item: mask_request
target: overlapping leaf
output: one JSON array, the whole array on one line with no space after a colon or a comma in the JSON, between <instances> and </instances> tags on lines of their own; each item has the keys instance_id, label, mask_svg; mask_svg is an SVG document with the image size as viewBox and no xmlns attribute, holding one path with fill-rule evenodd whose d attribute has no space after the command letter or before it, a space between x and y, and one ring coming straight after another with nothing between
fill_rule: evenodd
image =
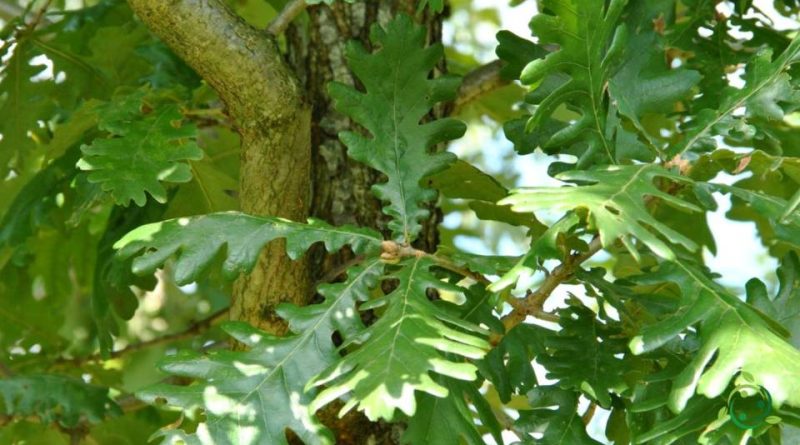
<instances>
[{"instance_id":1,"label":"overlapping leaf","mask_svg":"<svg viewBox=\"0 0 800 445\"><path fill-rule=\"evenodd\" d=\"M386 307L379 320L364 331L356 340L361 346L346 356L334 366L323 372L314 382L314 386L327 385L311 406L315 410L340 397L351 395L341 412L346 412L355 407L363 411L369 419L392 419L397 408L409 416L417 411L415 392L420 391L436 397L447 397L450 391L431 377L431 372L453 379L470 381L476 378L474 365L445 357L445 352L460 358L481 359L490 344L481 336L486 333L480 328L452 316L447 311L431 302L427 296L427 289L448 289L447 285L434 276L430 270L434 263L427 257L418 257L404 262L401 269L391 276L399 281L396 290L383 298ZM456 287L450 286L450 290L461 291Z\"/></svg>"},{"instance_id":2,"label":"overlapping leaf","mask_svg":"<svg viewBox=\"0 0 800 445\"><path fill-rule=\"evenodd\" d=\"M413 445L419 444L434 445L450 445L455 440L462 439L467 445L481 445L485 443L477 427L474 416L470 410L469 403L474 405L481 423L491 432L492 436L499 445L503 443L500 433L501 428L497 421L488 404L474 383L448 379L440 379L442 384L447 388L449 395L444 398L436 397L426 394L420 395L418 408L415 415L408 420L408 428L402 438L402 443Z\"/></svg>"},{"instance_id":3,"label":"overlapping leaf","mask_svg":"<svg viewBox=\"0 0 800 445\"><path fill-rule=\"evenodd\" d=\"M588 434L577 407L578 397L577 393L552 386L538 386L528 393L529 403L533 409L520 411L520 417L515 423L515 429L527 433L537 433L541 435L539 440L529 436L522 439L522 444L561 445L565 444L584 445L600 445L600 443L591 438Z\"/></svg>"},{"instance_id":4,"label":"overlapping leaf","mask_svg":"<svg viewBox=\"0 0 800 445\"><path fill-rule=\"evenodd\" d=\"M44 423L57 422L65 428L76 427L83 420L93 423L99 423L109 416L114 416L122 414L120 407L108 396L108 389L87 384L80 380L64 376L49 374L33 374L0 379L0 413L10 416L38 416Z\"/></svg>"},{"instance_id":5,"label":"overlapping leaf","mask_svg":"<svg viewBox=\"0 0 800 445\"><path fill-rule=\"evenodd\" d=\"M791 43L779 56L773 58L773 50L765 49L756 54L746 68L745 85L740 89L728 87L723 91L717 109L703 109L696 113L685 133L683 141L667 150L670 156L678 155L693 150L703 151L716 146L712 138L718 135L726 136L737 126L739 132L754 132L755 129L742 128L745 123L737 121L732 117L735 111L743 107L747 110L745 116L767 120L781 120L784 115L783 106L788 103L796 107L800 99L800 93L791 83L791 77L786 71L793 64L797 62L800 51L800 37L796 37Z\"/></svg>"},{"instance_id":6,"label":"overlapping leaf","mask_svg":"<svg viewBox=\"0 0 800 445\"><path fill-rule=\"evenodd\" d=\"M777 271L779 282L779 288L773 299L768 296L766 284L757 279L751 279L747 284L747 302L751 304L778 322L790 332L790 341L796 348L800 348L800 260L795 252L791 252L784 257Z\"/></svg>"},{"instance_id":7,"label":"overlapping leaf","mask_svg":"<svg viewBox=\"0 0 800 445\"><path fill-rule=\"evenodd\" d=\"M319 293L326 299L321 303L302 307L286 304L279 306L278 314L288 322L292 333L286 337L275 337L242 323L229 323L224 328L230 335L251 348L243 352L221 352L202 357L191 354L181 354L164 361L160 368L171 374L200 379L187 387L159 383L138 394L148 402L163 398L170 404L185 409L196 406L205 409L206 419L192 436L180 430L164 429L159 433L168 443L179 438L190 444L287 444L285 429L290 429L307 444L332 444L332 435L307 408L315 391L305 392L305 383L340 358L331 336L337 331L346 339L351 338L363 328L356 306L356 302L368 300L368 291L376 286L384 267L380 260L374 258L361 265L350 268L346 282L320 286Z\"/></svg>"},{"instance_id":8,"label":"overlapping leaf","mask_svg":"<svg viewBox=\"0 0 800 445\"><path fill-rule=\"evenodd\" d=\"M748 212L764 223L758 227L766 245L779 243L788 245L796 249L800 249L800 211L795 210L785 214L790 204L786 200L761 192L738 187L719 184L714 184L713 188L730 194L746 204Z\"/></svg>"},{"instance_id":9,"label":"overlapping leaf","mask_svg":"<svg viewBox=\"0 0 800 445\"><path fill-rule=\"evenodd\" d=\"M606 129L606 109L604 102L607 84L612 68L624 46L625 28L616 24L627 0L546 0L541 3L544 13L534 16L531 22L531 29L543 45L552 44L559 48L542 59L535 59L526 66L519 77L524 84L536 87L549 76L567 75L567 79L543 97L527 125L529 131L549 119L560 105L566 104L579 111L580 116L553 135L545 143L546 147L568 147L577 142L581 143L579 165L586 165L598 158L615 164L614 146Z\"/></svg>"},{"instance_id":10,"label":"overlapping leaf","mask_svg":"<svg viewBox=\"0 0 800 445\"><path fill-rule=\"evenodd\" d=\"M631 341L631 350L637 354L652 350L661 346L695 324L700 322L699 335L701 346L691 362L674 381L669 401L670 408L676 412L682 410L693 395L697 393L713 398L721 395L738 372L747 373L753 377L755 382L770 391L776 408L784 403L796 407L800 406L800 382L796 377L800 371L800 352L785 340L786 331L776 322L771 320L712 281L696 268L683 262L663 263L657 271L641 277L638 281L648 284L671 282L677 284L683 294L680 306L675 314L647 327Z\"/></svg>"},{"instance_id":11,"label":"overlapping leaf","mask_svg":"<svg viewBox=\"0 0 800 445\"><path fill-rule=\"evenodd\" d=\"M619 325L597 320L594 312L582 305L574 304L559 311L561 329L558 333L549 336L543 341L548 353L537 357L537 362L547 369L547 377L558 381L560 387L583 392L604 407L610 407L611 403L610 393L624 386L622 377L627 365L615 355L625 353L626 344Z\"/></svg>"},{"instance_id":12,"label":"overlapping leaf","mask_svg":"<svg viewBox=\"0 0 800 445\"><path fill-rule=\"evenodd\" d=\"M168 259L175 254L175 276L177 284L186 284L198 279L217 254L225 248L225 261L223 265L223 273L229 280L252 270L263 247L269 242L278 238L286 238L287 252L290 258L297 259L315 242L324 242L327 251L334 251L349 244L355 253L373 252L380 248L381 236L373 230L348 226L335 227L318 220L310 220L307 225L275 217L257 217L235 212L227 212L188 218L180 218L141 226L126 235L115 244L120 260L138 256L133 261L134 272L141 274L151 273Z\"/></svg>"},{"instance_id":13,"label":"overlapping leaf","mask_svg":"<svg viewBox=\"0 0 800 445\"><path fill-rule=\"evenodd\" d=\"M589 209L589 220L597 229L603 246L609 246L619 238L637 261L641 256L631 240L636 238L658 255L667 259L674 259L675 255L670 247L649 230L646 225L669 240L681 244L691 250L696 248L695 243L683 235L657 220L651 215L644 203L645 197L658 198L677 209L685 211L700 211L698 207L660 190L653 182L658 177L681 183L689 181L680 175L669 172L655 164L627 166L612 166L586 171L568 171L560 174L556 177L563 180L584 181L592 184L572 187L553 188L541 187L515 190L511 196L501 201L500 204L511 204L514 211L527 212L541 210L570 210L581 207Z\"/></svg>"},{"instance_id":14,"label":"overlapping leaf","mask_svg":"<svg viewBox=\"0 0 800 445\"><path fill-rule=\"evenodd\" d=\"M350 43L347 52L348 64L366 89L364 93L344 84L332 83L329 90L337 109L368 130L371 138L352 132L344 132L339 135L352 158L380 171L387 176L388 182L372 186L377 197L388 202L383 211L393 218L389 225L396 239L407 243L415 239L421 228L419 221L430 213L423 204L435 198L435 192L420 185L420 181L428 175L441 170L455 159L451 153L431 153L432 146L459 137L465 132L464 123L451 119L442 119L423 124L419 124L436 103L454 98L459 79L451 77L429 78L429 74L444 53L440 44L425 48L425 29L414 24L408 16L400 15L386 26L385 30L377 26L372 28L371 41L381 48L371 55L358 43Z\"/></svg>"},{"instance_id":15,"label":"overlapping leaf","mask_svg":"<svg viewBox=\"0 0 800 445\"><path fill-rule=\"evenodd\" d=\"M191 169L185 161L201 159L204 154L193 140L196 136L196 128L191 124L181 124L182 117L176 105L170 104L159 105L149 113L142 113L141 109L144 92L139 91L98 109L100 117L99 128L110 133L110 137L96 139L90 144L82 147L83 156L77 165L82 170L89 171L88 180L93 183L100 183L104 191L110 192L118 204L127 206L132 200L139 206L145 205L147 192L158 202L166 202L166 190L161 182L181 183L191 180Z\"/></svg>"}]
</instances>

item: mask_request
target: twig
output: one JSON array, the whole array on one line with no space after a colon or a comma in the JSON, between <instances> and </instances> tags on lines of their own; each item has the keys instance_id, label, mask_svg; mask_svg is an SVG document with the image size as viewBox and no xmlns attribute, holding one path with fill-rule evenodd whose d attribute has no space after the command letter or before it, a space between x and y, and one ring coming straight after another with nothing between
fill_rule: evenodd
<instances>
[{"instance_id":1,"label":"twig","mask_svg":"<svg viewBox=\"0 0 800 445\"><path fill-rule=\"evenodd\" d=\"M509 302L513 308L512 312L505 316L502 320L507 332L525 320L529 315L544 319L543 314L553 317L551 321L558 321L557 317L543 311L543 306L545 302L559 285L571 278L578 266L603 248L599 237L595 237L591 242L587 251L582 253L569 256L565 261L554 269L546 278L536 291L528 293L524 299L511 299ZM499 338L493 338L493 343L499 341Z\"/></svg>"},{"instance_id":2,"label":"twig","mask_svg":"<svg viewBox=\"0 0 800 445\"><path fill-rule=\"evenodd\" d=\"M293 20L306 9L307 5L305 0L291 0L279 13L277 17L268 25L267 32L273 36L277 36L283 33Z\"/></svg>"},{"instance_id":3,"label":"twig","mask_svg":"<svg viewBox=\"0 0 800 445\"><path fill-rule=\"evenodd\" d=\"M457 114L467 105L482 96L493 91L509 84L510 82L500 77L500 71L502 64L501 60L496 60L475 69L465 75L462 83L458 91L457 96L453 104L453 114Z\"/></svg>"},{"instance_id":4,"label":"twig","mask_svg":"<svg viewBox=\"0 0 800 445\"><path fill-rule=\"evenodd\" d=\"M116 358L156 345L164 343L168 343L192 337L210 328L216 322L227 316L229 309L226 307L216 312L210 316L202 320L196 322L191 325L185 330L146 341L130 345L120 350L111 352L111 358Z\"/></svg>"},{"instance_id":5,"label":"twig","mask_svg":"<svg viewBox=\"0 0 800 445\"><path fill-rule=\"evenodd\" d=\"M479 282L487 284L490 282L487 278L480 274L458 265L446 258L440 256L434 255L407 245L403 245L389 240L381 242L382 250L381 259L388 262L396 261L403 258L414 257L426 257L434 261L438 266Z\"/></svg>"},{"instance_id":6,"label":"twig","mask_svg":"<svg viewBox=\"0 0 800 445\"><path fill-rule=\"evenodd\" d=\"M111 351L109 359L118 358L159 344L168 343L185 339L192 337L210 328L213 324L227 316L229 309L227 307L216 312L210 316L202 320L197 321L182 331L138 343L132 344L122 349L115 351ZM103 359L102 354L94 354L89 356L73 359L57 359L54 364L64 364L69 363L79 365L85 363Z\"/></svg>"},{"instance_id":7,"label":"twig","mask_svg":"<svg viewBox=\"0 0 800 445\"><path fill-rule=\"evenodd\" d=\"M364 260L364 255L359 255L361 256L356 256L349 260L334 268L329 271L315 283L314 288L317 288L319 285L332 282L339 276L344 273L352 266L359 263Z\"/></svg>"},{"instance_id":8,"label":"twig","mask_svg":"<svg viewBox=\"0 0 800 445\"><path fill-rule=\"evenodd\" d=\"M582 416L582 420L584 424L584 425L588 425L591 421L595 413L597 406L594 402L591 402L586 411Z\"/></svg>"}]
</instances>

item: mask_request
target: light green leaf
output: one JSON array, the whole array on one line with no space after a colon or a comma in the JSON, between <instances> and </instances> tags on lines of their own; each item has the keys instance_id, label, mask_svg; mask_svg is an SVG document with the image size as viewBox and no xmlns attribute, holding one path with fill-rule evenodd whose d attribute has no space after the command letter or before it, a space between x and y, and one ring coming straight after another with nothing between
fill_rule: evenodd
<instances>
[{"instance_id":1,"label":"light green leaf","mask_svg":"<svg viewBox=\"0 0 800 445\"><path fill-rule=\"evenodd\" d=\"M193 140L196 136L196 128L190 124L181 124L182 117L176 105L160 105L145 115L140 110L144 92L139 91L121 99L113 101L97 110L100 116L99 129L110 132L110 137L95 139L91 144L81 147L83 156L77 165L81 170L89 171L88 180L93 183L100 183L104 190L111 192L117 203L126 206L133 200L138 206L144 206L147 192L158 202L166 202L167 196L162 182L182 183L191 180L191 170L186 160L202 159L203 153Z\"/></svg>"},{"instance_id":2,"label":"light green leaf","mask_svg":"<svg viewBox=\"0 0 800 445\"><path fill-rule=\"evenodd\" d=\"M89 385L78 379L59 375L47 374L31 374L0 379L0 395L2 402L0 413L10 416L38 416L44 423L57 422L65 428L75 427L83 420L93 423L100 423L108 416L115 416L123 414L120 408L108 395L108 388Z\"/></svg>"},{"instance_id":3,"label":"light green leaf","mask_svg":"<svg viewBox=\"0 0 800 445\"><path fill-rule=\"evenodd\" d=\"M133 271L138 274L150 274L175 254L176 259L174 264L176 284L185 284L196 281L218 253L225 248L224 276L233 279L252 270L263 247L269 242L278 238L287 238L286 249L290 258L297 259L314 243L323 242L330 253L348 244L358 254L374 252L380 248L381 236L371 229L357 228L350 226L334 227L320 220L311 220L306 224L299 223L276 217L257 217L235 212L226 212L188 218L179 218L141 226L127 234L114 245L121 260L136 256L133 262Z\"/></svg>"},{"instance_id":4,"label":"light green leaf","mask_svg":"<svg viewBox=\"0 0 800 445\"><path fill-rule=\"evenodd\" d=\"M695 392L711 398L721 395L736 374L743 371L752 375L756 383L764 387L771 394L775 408L785 403L795 407L800 406L800 382L796 377L800 371L800 352L789 344L784 338L786 332L781 326L719 286L696 268L683 262L663 263L656 272L640 277L636 281L648 284L671 282L677 284L683 294L680 306L675 314L645 328L630 343L631 350L637 355L658 348L696 323L700 323L699 336L701 346L690 363L674 381L669 401L670 408L676 413L682 410Z\"/></svg>"},{"instance_id":5,"label":"light green leaf","mask_svg":"<svg viewBox=\"0 0 800 445\"><path fill-rule=\"evenodd\" d=\"M475 366L467 362L446 358L444 354L471 359L481 358L489 347L488 342L480 336L487 334L483 329L453 317L441 307L431 302L427 296L427 289L449 288L428 270L436 263L425 256L402 262L400 270L390 276L399 281L396 290L382 299L386 306L381 318L362 333L357 340L361 345L313 381L313 386L327 385L311 405L314 411L346 394L351 396L340 412L346 412L355 407L363 411L370 420L394 419L395 408L410 416L415 414L417 407L415 392L420 391L436 397L448 397L449 389L431 378L430 372L454 379L470 381L476 379Z\"/></svg>"},{"instance_id":6,"label":"light green leaf","mask_svg":"<svg viewBox=\"0 0 800 445\"><path fill-rule=\"evenodd\" d=\"M687 211L700 211L698 207L661 190L652 182L657 178L665 178L682 184L690 181L686 178L653 164L627 166L610 166L587 171L571 171L558 174L557 179L587 182L592 184L558 188L538 187L513 191L511 196L501 201L500 204L511 204L514 211L529 212L545 209L565 211L580 208L589 209L589 221L598 230L603 247L611 246L618 238L638 261L641 256L631 240L635 237L655 253L665 259L674 259L675 255L670 247L649 230L646 225L672 242L679 243L692 251L696 248L695 243L683 235L655 219L644 204L645 197L659 198L676 209Z\"/></svg>"},{"instance_id":7,"label":"light green leaf","mask_svg":"<svg viewBox=\"0 0 800 445\"><path fill-rule=\"evenodd\" d=\"M422 186L420 181L427 176L443 169L455 159L450 152L431 153L430 149L436 144L460 137L465 131L464 123L451 119L442 119L423 124L419 123L436 103L453 99L460 80L453 77L429 78L429 74L442 57L443 50L440 44L424 48L426 30L414 24L408 16L400 15L383 29L378 26L372 28L371 41L381 48L371 55L359 44L353 41L347 48L348 65L365 87L366 92L360 92L349 85L330 83L329 90L337 109L367 129L371 137L352 132L344 132L339 135L352 158L380 171L388 177L388 182L373 186L374 193L381 199L388 202L383 211L393 218L389 225L396 239L406 243L413 241L421 229L420 220L426 218L430 212L422 204L435 198L435 192Z\"/></svg>"},{"instance_id":8,"label":"light green leaf","mask_svg":"<svg viewBox=\"0 0 800 445\"><path fill-rule=\"evenodd\" d=\"M384 267L380 259L372 258L362 265L351 267L346 282L319 286L319 292L325 299L322 303L301 307L285 304L278 307L278 314L288 322L292 333L286 337L272 336L241 322L229 322L224 327L226 332L249 347L248 351L215 353L202 357L186 353L167 359L161 365L162 370L171 374L198 379L194 384L184 387L160 383L139 393L139 397L149 402L164 398L170 404L185 410L195 406L205 409L206 421L198 427L196 435L188 435L181 430L165 429L158 434L168 443L179 438L191 443L244 445L249 444L286 444L285 428L289 428L307 444L332 444L333 436L307 408L315 392L306 392L304 387L308 381L340 358L332 339L334 332L338 332L347 340L363 329L355 304L368 299L370 289L376 286Z\"/></svg>"}]
</instances>

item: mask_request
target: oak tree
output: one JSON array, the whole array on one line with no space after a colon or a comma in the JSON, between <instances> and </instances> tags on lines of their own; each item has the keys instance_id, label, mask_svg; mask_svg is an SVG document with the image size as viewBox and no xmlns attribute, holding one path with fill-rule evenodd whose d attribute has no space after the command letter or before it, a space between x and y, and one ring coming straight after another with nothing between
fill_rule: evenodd
<instances>
[{"instance_id":1,"label":"oak tree","mask_svg":"<svg viewBox=\"0 0 800 445\"><path fill-rule=\"evenodd\" d=\"M797 444L800 409L800 42L796 29L777 26L776 17L796 19L800 8L793 0L519 0L487 9L463 0L165 0L3 1L0 9L0 251L0 443L175 444L401 443L416 444ZM754 276L739 290L708 266L721 235L709 219L723 196L732 203L726 218L754 223L765 252L779 263L773 276ZM497 21L498 10L535 4L528 34L499 31L491 44L496 60L480 64L481 36L465 45L443 38L443 29L469 34ZM476 127L488 128L514 147L510 159L487 145L478 156L456 157L451 144ZM548 159L547 181L510 179L515 161L532 156ZM494 255L477 255L459 235L488 240ZM517 256L497 250L497 237L524 240ZM502 161L501 173L490 175L482 158Z\"/></svg>"}]
</instances>

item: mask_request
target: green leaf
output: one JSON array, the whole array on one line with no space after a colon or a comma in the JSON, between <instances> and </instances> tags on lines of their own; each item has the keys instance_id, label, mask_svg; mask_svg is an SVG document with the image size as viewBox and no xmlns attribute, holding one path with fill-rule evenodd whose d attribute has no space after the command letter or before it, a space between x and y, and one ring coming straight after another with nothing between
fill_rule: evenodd
<instances>
[{"instance_id":1,"label":"green leaf","mask_svg":"<svg viewBox=\"0 0 800 445\"><path fill-rule=\"evenodd\" d=\"M636 32L629 40L624 60L616 73L609 82L609 96L616 101L619 113L631 120L638 131L653 143L653 137L647 132L642 121L646 114L658 113L667 114L674 112L676 102L687 98L696 84L700 81L701 76L699 72L683 68L671 69L664 58L666 41L654 28L653 23L659 19L664 20L664 15L670 13L668 9L675 8L673 2L632 2L631 9L645 9L646 5L656 5L652 10L636 11L640 14L632 14L628 21Z\"/></svg>"},{"instance_id":2,"label":"green leaf","mask_svg":"<svg viewBox=\"0 0 800 445\"><path fill-rule=\"evenodd\" d=\"M363 411L370 420L392 419L397 408L407 415L414 415L417 409L415 392L419 391L437 397L448 397L449 390L431 378L430 371L445 377L468 381L475 380L475 366L467 362L448 359L444 354L471 359L482 358L489 346L488 342L480 336L486 333L481 328L453 317L442 307L431 302L427 296L427 289L448 289L429 269L436 263L424 256L402 262L401 269L390 276L398 281L397 289L381 299L386 306L381 318L357 337L361 347L347 355L334 366L325 371L313 381L313 386L327 385L312 404L313 411L347 394L351 396L340 412L344 413L355 407ZM448 290L460 291L457 287Z\"/></svg>"},{"instance_id":3,"label":"green leaf","mask_svg":"<svg viewBox=\"0 0 800 445\"><path fill-rule=\"evenodd\" d=\"M534 59L523 70L520 77L522 83L535 88L549 76L568 75L567 79L542 99L526 126L529 131L539 126L552 116L560 105L566 104L579 111L580 116L549 138L545 144L546 148L564 147L563 152L572 144L578 142L585 144L580 153L579 166L589 165L599 159L615 164L614 144L606 132L606 110L604 100L607 85L612 69L624 45L626 30L623 25L616 26L627 0L545 0L540 3L544 13L537 14L531 21L531 28L541 45L557 45L558 49L543 58Z\"/></svg>"},{"instance_id":4,"label":"green leaf","mask_svg":"<svg viewBox=\"0 0 800 445\"><path fill-rule=\"evenodd\" d=\"M773 60L772 49L764 49L754 56L752 60L747 66L744 87L740 89L729 87L723 90L718 109L703 109L696 113L681 142L671 147L668 152L669 156L681 155L690 150L706 150L717 145L711 138L716 135L725 134L737 124L731 117L736 110L742 107L746 108L746 117L770 120L781 120L785 114L780 103L787 102L797 103L800 99L800 93L790 83L791 77L785 72L791 65L797 62L800 51L800 37L796 37L784 51Z\"/></svg>"},{"instance_id":5,"label":"green leaf","mask_svg":"<svg viewBox=\"0 0 800 445\"><path fill-rule=\"evenodd\" d=\"M408 426L402 438L403 444L450 445L460 440L469 445L481 445L486 444L477 428L468 403L481 404L486 405L486 401L475 386L471 383L448 379L441 379L440 383L448 389L449 396L442 398L425 394L419 395L419 404L415 415L408 420ZM496 443L503 444L502 438L499 433L500 428L495 417L487 405L487 410L478 414L489 414L480 416L483 425L489 426Z\"/></svg>"},{"instance_id":6,"label":"green leaf","mask_svg":"<svg viewBox=\"0 0 800 445\"><path fill-rule=\"evenodd\" d=\"M100 183L103 189L110 192L118 204L127 206L131 200L139 206L145 205L147 192L158 202L166 202L166 191L161 182L181 183L191 180L191 170L186 160L202 159L203 153L193 140L196 136L196 128L191 124L181 124L182 117L176 105L160 105L147 114L140 113L144 91L139 91L98 108L100 117L99 128L110 133L110 137L95 139L91 144L81 147L83 156L77 165L81 170L89 171L88 180L93 183Z\"/></svg>"},{"instance_id":7,"label":"green leaf","mask_svg":"<svg viewBox=\"0 0 800 445\"><path fill-rule=\"evenodd\" d=\"M622 378L628 365L621 359L614 356L626 352L626 341L619 325L597 320L594 312L579 303L570 302L569 306L558 311L561 330L545 339L544 343L548 354L535 357L537 362L547 369L547 379L558 380L558 386L582 392L607 409L611 406L611 393L625 386Z\"/></svg>"},{"instance_id":8,"label":"green leaf","mask_svg":"<svg viewBox=\"0 0 800 445\"><path fill-rule=\"evenodd\" d=\"M532 389L538 383L532 364L533 360L541 354L545 354L545 346L544 341L552 332L542 327L523 323L516 326L505 334L499 343L486 355L485 359L477 363L478 368L483 376L493 384L502 402L507 403L511 400L512 394L525 394Z\"/></svg>"},{"instance_id":9,"label":"green leaf","mask_svg":"<svg viewBox=\"0 0 800 445\"><path fill-rule=\"evenodd\" d=\"M796 252L790 252L783 259L777 271L779 286L776 294L772 299L768 296L766 284L755 278L748 281L746 286L747 294L747 302L781 324L790 334L790 343L800 349L800 260Z\"/></svg>"},{"instance_id":10,"label":"green leaf","mask_svg":"<svg viewBox=\"0 0 800 445\"><path fill-rule=\"evenodd\" d=\"M515 429L527 433L540 433L542 438L535 441L529 440L522 443L549 445L600 445L600 443L592 439L586 432L584 424L578 412L578 394L552 386L538 386L528 393L529 404L533 409L520 411L520 417L515 423Z\"/></svg>"},{"instance_id":11,"label":"green leaf","mask_svg":"<svg viewBox=\"0 0 800 445\"><path fill-rule=\"evenodd\" d=\"M512 211L509 206L500 206L494 203L508 196L508 190L493 177L485 173L476 167L462 160L458 160L442 171L432 175L428 179L430 186L440 191L444 196L453 199L467 199L472 201L468 205L480 219L504 222L512 225L529 227L535 236L544 231L545 227L533 215L521 215Z\"/></svg>"},{"instance_id":12,"label":"green leaf","mask_svg":"<svg viewBox=\"0 0 800 445\"><path fill-rule=\"evenodd\" d=\"M356 310L356 302L368 300L370 289L376 286L384 267L379 259L373 258L349 269L346 282L319 286L319 293L326 299L321 303L302 307L286 304L278 306L278 314L288 322L292 334L286 337L275 337L241 322L229 322L224 327L226 332L249 347L248 351L236 352L225 351L201 357L188 353L169 358L162 363L161 369L171 374L198 379L194 384L186 387L160 383L141 392L137 395L150 403L162 398L170 404L185 410L192 406L205 408L206 421L198 427L197 435L189 436L179 430L165 429L159 434L169 440L179 438L191 443L240 444L286 444L285 429L289 428L307 444L332 444L333 436L307 408L315 391L306 392L304 387L308 381L340 358L332 339L333 333L338 332L347 340L364 328Z\"/></svg>"},{"instance_id":13,"label":"green leaf","mask_svg":"<svg viewBox=\"0 0 800 445\"><path fill-rule=\"evenodd\" d=\"M665 178L678 183L687 183L688 179L653 164L627 166L609 166L587 171L569 171L557 175L557 179L587 182L592 184L558 188L538 187L513 191L511 196L501 201L500 204L511 204L514 211L525 212L541 210L571 210L577 208L589 209L589 219L592 225L597 228L603 247L609 247L619 238L638 262L640 255L631 238L636 238L658 255L666 259L674 259L675 255L670 247L649 230L646 225L672 242L679 243L693 251L696 247L695 243L685 236L655 219L650 213L644 203L645 196L659 198L678 210L699 211L698 207L661 190L653 184L655 178Z\"/></svg>"},{"instance_id":14,"label":"green leaf","mask_svg":"<svg viewBox=\"0 0 800 445\"><path fill-rule=\"evenodd\" d=\"M558 259L562 257L564 249L563 245L564 237L563 233L566 233L580 222L580 218L573 212L569 212L556 222L530 244L531 246L527 253L510 269L501 276L501 278L491 284L489 288L494 291L498 291L515 284L523 277L532 275L539 266L541 262L547 259Z\"/></svg>"},{"instance_id":15,"label":"green leaf","mask_svg":"<svg viewBox=\"0 0 800 445\"><path fill-rule=\"evenodd\" d=\"M748 213L759 220L765 223L759 227L763 241L768 245L779 243L788 245L796 249L800 249L800 211L791 212L784 218L785 211L789 205L786 200L761 192L738 187L719 184L712 184L713 189L729 193L746 204ZM732 210L731 213L742 213Z\"/></svg>"},{"instance_id":16,"label":"green leaf","mask_svg":"<svg viewBox=\"0 0 800 445\"><path fill-rule=\"evenodd\" d=\"M357 228L351 226L333 227L320 220L310 220L306 225L275 217L257 217L235 212L226 212L188 218L179 218L141 226L127 234L114 245L119 251L117 255L122 260L137 256L133 261L133 271L141 275L151 273L174 254L176 258L174 265L176 283L183 285L198 280L218 253L226 246L223 273L226 278L233 279L252 270L263 247L269 242L278 238L287 238L286 249L290 258L297 259L314 243L323 241L329 253L349 244L355 253L360 254L378 251L382 240L379 234L371 229Z\"/></svg>"},{"instance_id":17,"label":"green leaf","mask_svg":"<svg viewBox=\"0 0 800 445\"><path fill-rule=\"evenodd\" d=\"M545 57L547 53L544 49L527 39L520 37L513 33L502 29L496 36L498 43L496 50L497 57L504 62L504 66L500 69L500 74L503 79L510 80L514 80L518 79L524 68L531 60L538 59Z\"/></svg>"},{"instance_id":18,"label":"green leaf","mask_svg":"<svg viewBox=\"0 0 800 445\"><path fill-rule=\"evenodd\" d=\"M50 96L53 86L52 82L32 82L31 78L40 75L46 68L45 63L32 64L31 59L37 55L33 50L33 46L29 39L21 39L12 44L6 43L0 50L0 58L7 59L2 65L0 85L0 117L0 133L3 137L0 141L0 177L6 178L11 162L18 168L24 164L25 156L37 145L33 138L41 131L38 125L38 120L49 120L54 109L54 104Z\"/></svg>"},{"instance_id":19,"label":"green leaf","mask_svg":"<svg viewBox=\"0 0 800 445\"><path fill-rule=\"evenodd\" d=\"M396 238L408 244L415 239L421 229L420 220L426 218L429 212L423 204L435 198L435 193L421 185L421 179L443 169L454 160L454 155L445 152L435 153L429 152L436 144L461 137L465 130L464 123L451 119L442 119L423 124L419 123L437 102L453 99L459 83L458 78L446 77L430 79L429 74L443 56L442 45L424 47L426 32L424 28L414 24L408 16L400 15L386 26L385 30L378 26L373 27L370 34L372 42L381 48L371 55L360 44L353 42L347 46L348 65L365 87L365 92L360 92L350 86L333 82L328 89L337 109L368 130L371 138L350 131L339 134L351 157L385 174L389 181L373 186L373 191L380 199L388 202L383 211L392 217L389 227Z\"/></svg>"},{"instance_id":20,"label":"green leaf","mask_svg":"<svg viewBox=\"0 0 800 445\"><path fill-rule=\"evenodd\" d=\"M786 332L781 326L725 290L707 277L699 270L683 262L663 263L657 271L640 277L636 281L647 284L670 282L677 284L682 294L680 306L674 314L656 323L646 327L630 343L631 350L637 355L658 348L696 323L700 322L699 339L701 346L690 363L675 380L669 400L669 407L675 412L682 410L695 392L713 398L721 395L738 372L747 372L772 395L774 406L779 407L785 403L795 407L800 406L800 382L796 377L800 371L800 352L784 340Z\"/></svg>"},{"instance_id":21,"label":"green leaf","mask_svg":"<svg viewBox=\"0 0 800 445\"><path fill-rule=\"evenodd\" d=\"M108 388L89 385L78 379L59 375L45 374L30 374L28 375L11 377L0 380L0 394L2 402L0 413L10 416L38 416L44 423L57 422L65 428L76 427L83 420L93 423L100 423L108 416L115 416L123 414L120 408L108 395Z\"/></svg>"}]
</instances>

